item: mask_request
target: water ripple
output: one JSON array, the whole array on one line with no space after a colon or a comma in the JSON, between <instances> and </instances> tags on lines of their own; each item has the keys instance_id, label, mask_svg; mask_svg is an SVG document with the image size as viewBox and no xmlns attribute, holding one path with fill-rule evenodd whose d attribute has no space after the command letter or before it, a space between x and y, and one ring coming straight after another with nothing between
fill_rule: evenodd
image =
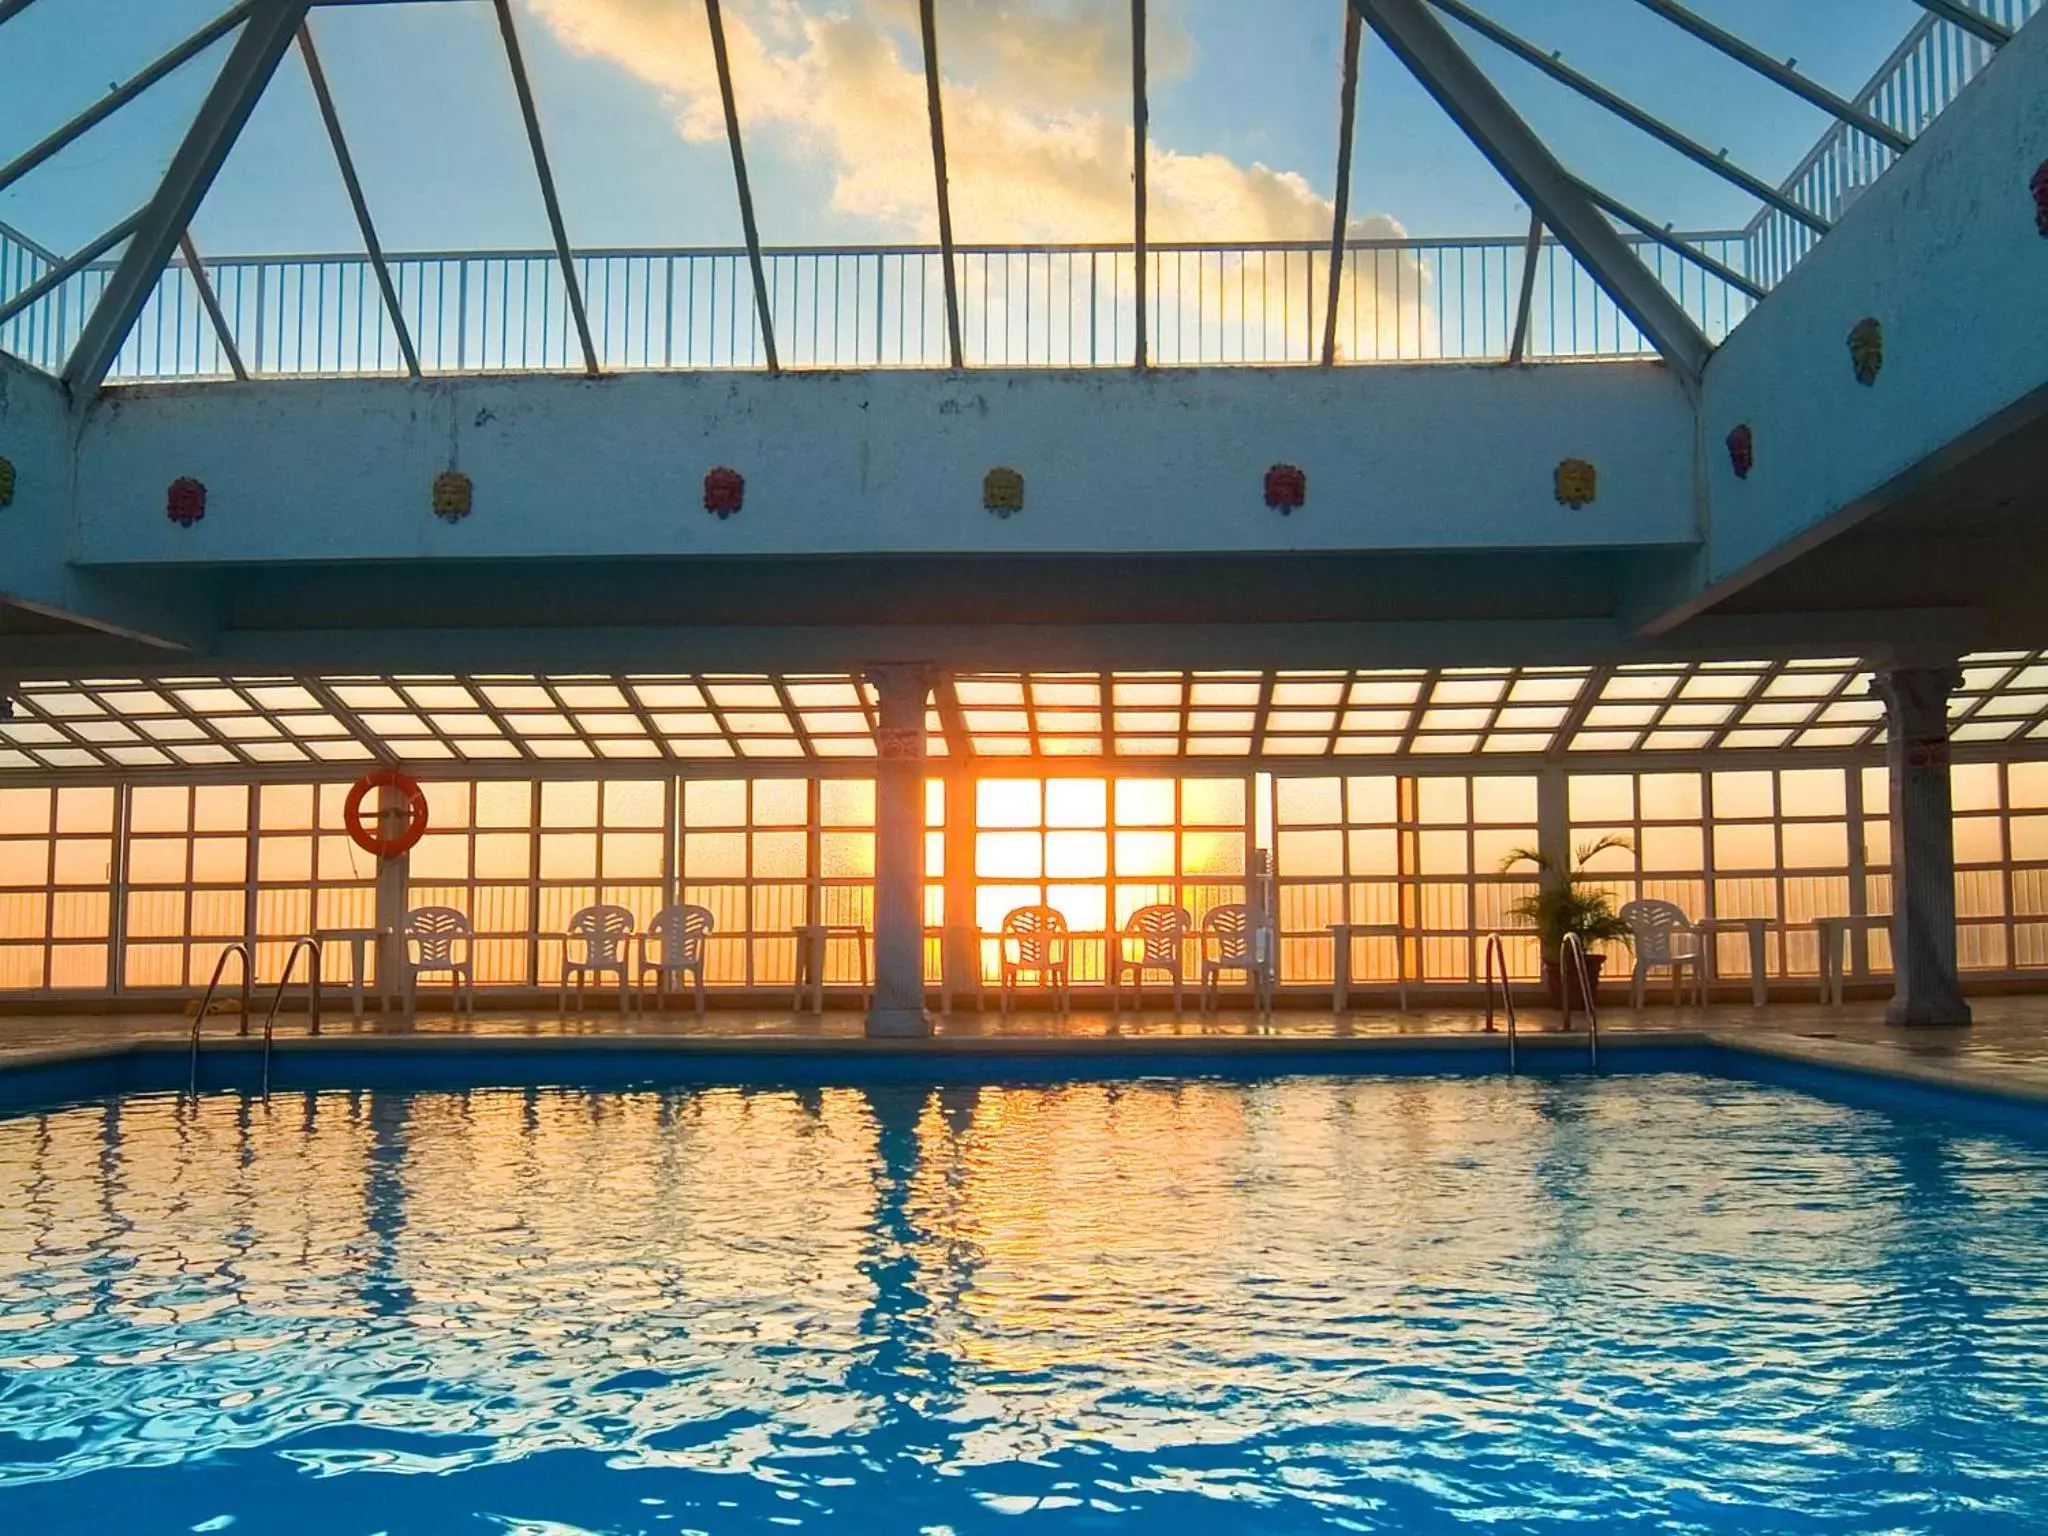
<instances>
[{"instance_id":1,"label":"water ripple","mask_svg":"<svg viewBox=\"0 0 2048 1536\"><path fill-rule=\"evenodd\" d=\"M1055 1530L2025 1532L2048 1530L2048 1399L2039 1386L2048 1354L2048 1157L2035 1146L1754 1086L1671 1076L1586 1083L1349 1079L869 1090L297 1095L268 1104L143 1098L0 1122L0 1512L8 1529L612 1533L831 1527L963 1535L1028 1521Z\"/></svg>"}]
</instances>

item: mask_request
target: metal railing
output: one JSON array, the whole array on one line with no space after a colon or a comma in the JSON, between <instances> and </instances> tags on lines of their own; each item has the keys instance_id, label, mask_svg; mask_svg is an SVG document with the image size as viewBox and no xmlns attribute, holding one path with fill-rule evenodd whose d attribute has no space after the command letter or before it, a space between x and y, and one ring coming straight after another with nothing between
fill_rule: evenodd
<instances>
[{"instance_id":1,"label":"metal railing","mask_svg":"<svg viewBox=\"0 0 2048 1536\"><path fill-rule=\"evenodd\" d=\"M1505 1014L1509 1070L1512 1075L1517 1072L1518 1028L1504 941L1500 933L1489 934L1486 942L1484 965L1486 1008L1485 1033L1498 1033L1494 1004L1496 980Z\"/></svg>"},{"instance_id":2,"label":"metal railing","mask_svg":"<svg viewBox=\"0 0 2048 1536\"><path fill-rule=\"evenodd\" d=\"M1152 245L1147 256L1148 357L1156 367L1315 364L1321 357L1332 258L1326 242ZM1337 353L1340 363L1500 360L1508 352L1528 253L1520 236L1461 240L1374 239L1346 246L1338 300ZM1137 337L1135 258L1127 247L1101 245L997 246L956 250L965 357L970 367L1083 368L1131 366ZM775 248L764 252L777 349L783 366L802 370L948 367L942 253L934 246ZM575 258L600 364L606 371L758 369L766 362L744 249L592 249ZM426 374L573 371L583 366L559 265L552 251L399 254L389 259L406 328ZM245 365L254 376L339 376L401 373L403 352L368 259L352 255L211 258L203 264ZM1540 245L1527 353L1533 359L1650 356L1652 346L1560 244ZM180 260L168 266L112 369L115 382L227 376L231 370L191 274ZM105 262L87 268L0 326L0 349L58 373L112 270ZM1753 307L1741 289L1648 240L1634 241L1643 258L1713 338L1725 336ZM0 230L0 298L26 287L51 266L50 254ZM1740 270L1746 243L1740 231L1685 236L1711 257Z\"/></svg>"},{"instance_id":3,"label":"metal railing","mask_svg":"<svg viewBox=\"0 0 2048 1536\"><path fill-rule=\"evenodd\" d=\"M1573 1012L1573 985L1577 985L1579 998L1584 1004L1588 1022L1590 1065L1598 1070L1598 1012L1595 982L1583 940L1577 933L1567 933L1560 944L1558 966L1564 1029L1569 1033Z\"/></svg>"},{"instance_id":4,"label":"metal railing","mask_svg":"<svg viewBox=\"0 0 2048 1536\"><path fill-rule=\"evenodd\" d=\"M1852 103L1908 137L1916 137L1954 100L1994 54L1989 44L1930 13L1923 15ZM1892 149L1845 124L1836 123L1779 187L1794 201L1831 221L1899 158ZM1740 269L1768 291L1783 279L1821 238L1814 230L1780 210L1765 208L1747 228ZM1977 10L2013 29L2027 22L2048 0L1969 0Z\"/></svg>"},{"instance_id":5,"label":"metal railing","mask_svg":"<svg viewBox=\"0 0 2048 1536\"><path fill-rule=\"evenodd\" d=\"M1147 355L1159 367L1318 362L1332 257L1324 241L1158 245L1148 248ZM1337 331L1340 362L1491 360L1507 354L1526 255L1522 238L1359 240L1345 247ZM981 245L956 249L964 350L970 366L1074 368L1128 366L1137 355L1136 257L1127 245ZM936 246L772 248L763 252L775 335L784 366L809 369L948 366L942 254ZM744 249L616 249L586 250L574 258L601 366L608 371L761 368L766 358ZM570 371L583 365L558 260L553 250L411 253L389 259L406 327L427 373ZM399 373L402 351L367 258L353 255L221 258L204 263L250 373L275 377ZM1922 17L1853 103L1911 137L1947 108L1992 55L1989 44L1930 14ZM1570 254L1550 240L1540 247L1526 355L1533 358L1634 357L1654 350ZM223 376L231 371L191 273L178 261L166 270L109 376L127 382ZM114 267L94 263L0 325L0 349L54 374L60 371ZM1835 123L1780 187L1795 202L1832 220L1898 157L1889 147ZM1674 236L1768 292L1821 237L1785 212L1768 208L1743 230ZM1716 343L1745 318L1754 301L1738 287L1636 233L1623 235ZM58 255L0 224L0 304L58 265ZM2048 0L1973 0L1986 15L2017 29Z\"/></svg>"},{"instance_id":6,"label":"metal railing","mask_svg":"<svg viewBox=\"0 0 2048 1536\"><path fill-rule=\"evenodd\" d=\"M275 1022L300 952L309 952L309 1034L320 1035L323 950L319 940L303 935L291 943L263 1028L262 1093L267 1101L270 1090L270 1074Z\"/></svg>"},{"instance_id":7,"label":"metal railing","mask_svg":"<svg viewBox=\"0 0 2048 1536\"><path fill-rule=\"evenodd\" d=\"M197 1069L202 1028L216 995L223 973L230 958L239 955L242 962L242 989L240 1019L237 1034L244 1036L248 1034L251 994L254 983L254 963L252 951L246 943L236 942L226 946L219 954L208 985L198 1005L190 1038L188 1084L188 1092L195 1097L197 1093Z\"/></svg>"}]
</instances>

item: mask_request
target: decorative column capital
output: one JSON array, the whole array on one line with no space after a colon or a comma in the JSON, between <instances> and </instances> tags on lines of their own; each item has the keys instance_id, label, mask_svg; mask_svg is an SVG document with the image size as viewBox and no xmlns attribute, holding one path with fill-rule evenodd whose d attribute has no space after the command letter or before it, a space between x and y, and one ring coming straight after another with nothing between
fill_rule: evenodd
<instances>
[{"instance_id":1,"label":"decorative column capital","mask_svg":"<svg viewBox=\"0 0 2048 1536\"><path fill-rule=\"evenodd\" d=\"M938 678L938 668L925 662L885 662L867 664L861 672L878 694L879 723L883 730L916 728L922 737L928 701Z\"/></svg>"},{"instance_id":2,"label":"decorative column capital","mask_svg":"<svg viewBox=\"0 0 2048 1536\"><path fill-rule=\"evenodd\" d=\"M1885 702L1892 738L1897 741L1948 739L1948 707L1951 696L1962 684L1961 670L1951 663L1933 666L1899 667L1876 672L1870 692Z\"/></svg>"}]
</instances>

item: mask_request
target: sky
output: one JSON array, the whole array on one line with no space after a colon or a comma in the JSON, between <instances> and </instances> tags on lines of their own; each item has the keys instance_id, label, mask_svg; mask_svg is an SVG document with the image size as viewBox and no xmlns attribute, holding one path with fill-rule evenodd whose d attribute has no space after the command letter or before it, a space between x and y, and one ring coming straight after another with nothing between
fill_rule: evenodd
<instances>
[{"instance_id":1,"label":"sky","mask_svg":"<svg viewBox=\"0 0 2048 1536\"><path fill-rule=\"evenodd\" d=\"M763 239L773 244L933 241L937 227L915 0L724 0L737 94ZM1335 174L1343 0L1150 0L1151 226L1155 239L1249 240L1326 236ZM579 246L735 245L741 233L702 0L512 0L572 241ZM1131 233L1129 0L937 0L956 231L962 242L1122 240ZM546 223L491 7L482 0L321 8L312 24L381 237L391 250L527 249L547 243ZM1824 114L1707 50L1632 0L1480 0L1490 14L1775 183L1830 124ZM1360 229L1437 236L1521 233L1528 211L1369 32L1362 77L1352 208ZM0 30L0 161L7 160L210 18L224 0L38 0ZM287 59L193 225L207 255L362 249L299 59ZM228 45L223 42L1 195L0 219L60 253L74 249L145 201ZM1740 228L1755 202L1466 33L1475 56L1574 171L1656 218L1683 228ZM1696 10L1847 95L1861 84L1921 14L1911 0L1691 0Z\"/></svg>"}]
</instances>

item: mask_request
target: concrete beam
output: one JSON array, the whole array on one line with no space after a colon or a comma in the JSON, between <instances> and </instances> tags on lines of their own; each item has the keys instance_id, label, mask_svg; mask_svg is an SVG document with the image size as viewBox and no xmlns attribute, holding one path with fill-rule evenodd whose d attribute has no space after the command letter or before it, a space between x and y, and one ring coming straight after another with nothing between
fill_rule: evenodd
<instances>
[{"instance_id":1,"label":"concrete beam","mask_svg":"<svg viewBox=\"0 0 2048 1536\"><path fill-rule=\"evenodd\" d=\"M1242 555L1312 551L1575 550L1693 546L1699 539L1689 496L1696 447L1692 411L1669 371L1654 363L1526 368L1432 365L1340 369L820 374L632 375L595 382L565 377L293 381L229 387L125 388L88 417L80 449L78 558L86 564L160 569L259 563L856 556ZM431 481L453 464L474 479L475 515L451 525L431 513ZM196 475L211 491L206 521L186 530L163 518L164 487L178 475ZM724 521L704 513L700 485L713 466L732 466L746 478L745 510ZM1281 460L1307 470L1308 504L1288 517L1265 506L1264 473ZM1001 464L1026 475L1026 508L1008 519L983 510L983 476ZM1555 467L1569 456L1599 467L1598 501L1574 510L1555 499Z\"/></svg>"},{"instance_id":2,"label":"concrete beam","mask_svg":"<svg viewBox=\"0 0 2048 1536\"><path fill-rule=\"evenodd\" d=\"M1651 633L1667 631L1932 482L1957 463L2014 432L2035 431L2048 408L2048 358L2032 318L2048 312L2048 260L2028 185L2048 147L2040 134L2040 103L2048 93L2048 27L2023 27L1899 161L1857 198L1834 229L1727 340L1707 370L1702 420L1711 530L1693 585L1646 623ZM1883 367L1870 385L1857 381L1849 347L1850 331L1867 317L1880 322ZM1723 441L1738 424L1753 431L1756 464L1747 479L1737 477Z\"/></svg>"}]
</instances>

